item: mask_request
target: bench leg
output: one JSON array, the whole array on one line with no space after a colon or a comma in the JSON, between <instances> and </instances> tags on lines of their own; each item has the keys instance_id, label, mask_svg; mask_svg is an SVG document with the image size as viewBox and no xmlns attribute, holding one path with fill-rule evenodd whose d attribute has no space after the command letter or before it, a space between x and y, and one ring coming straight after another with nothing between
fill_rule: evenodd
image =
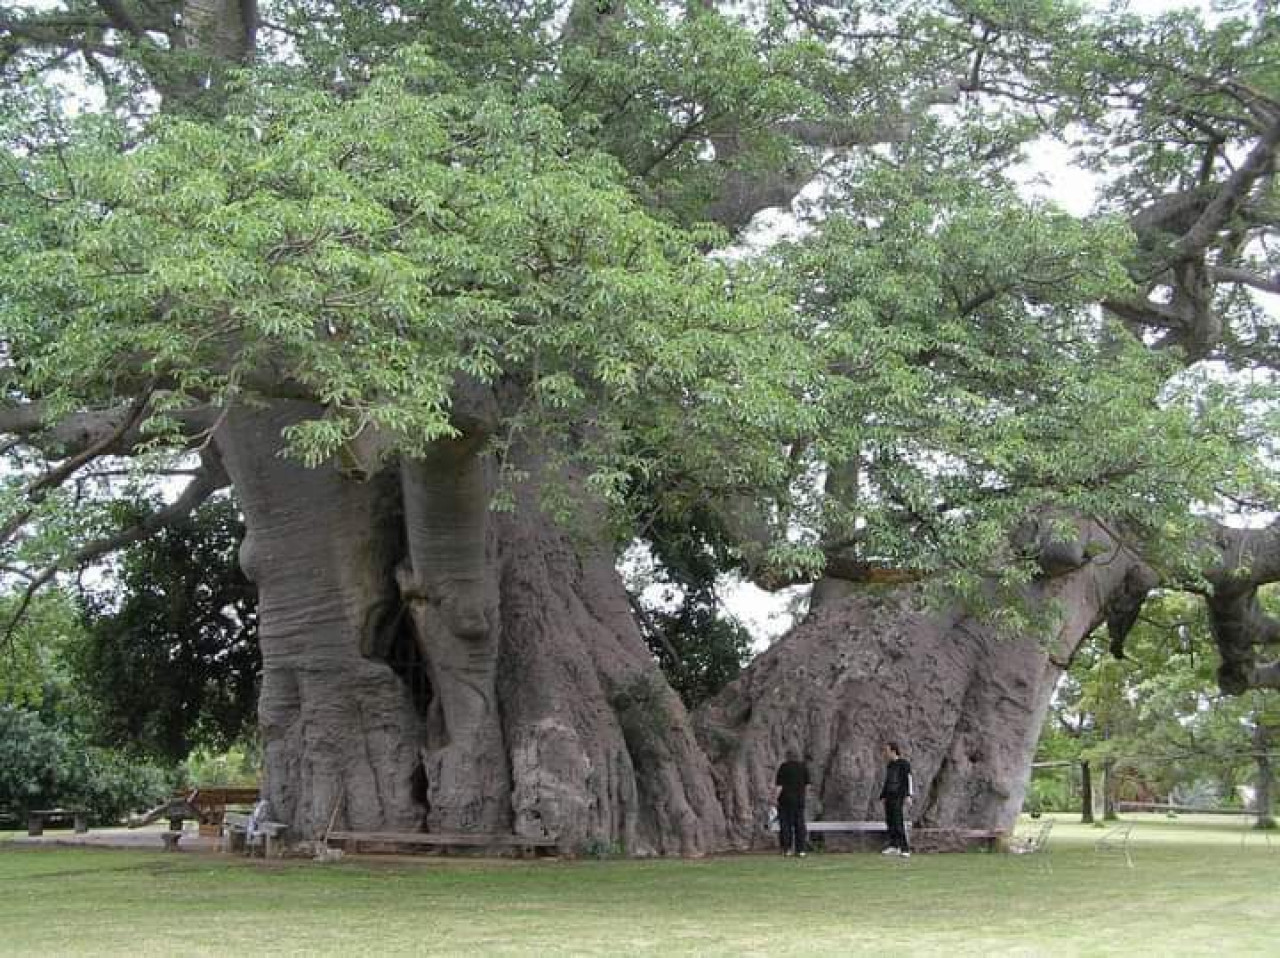
<instances>
[{"instance_id":1,"label":"bench leg","mask_svg":"<svg viewBox=\"0 0 1280 958\"><path fill-rule=\"evenodd\" d=\"M28 813L27 832L28 836L37 837L42 836L43 832L44 820L43 816L35 813Z\"/></svg>"},{"instance_id":2,"label":"bench leg","mask_svg":"<svg viewBox=\"0 0 1280 958\"><path fill-rule=\"evenodd\" d=\"M83 813L77 813L74 817L74 832L78 834L86 834L89 830L88 815Z\"/></svg>"}]
</instances>

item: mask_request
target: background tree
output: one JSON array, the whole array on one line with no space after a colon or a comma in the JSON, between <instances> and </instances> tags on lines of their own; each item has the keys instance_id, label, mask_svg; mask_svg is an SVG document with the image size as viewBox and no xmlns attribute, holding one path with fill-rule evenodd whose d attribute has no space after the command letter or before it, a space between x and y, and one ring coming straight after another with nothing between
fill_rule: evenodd
<instances>
[{"instance_id":1,"label":"background tree","mask_svg":"<svg viewBox=\"0 0 1280 958\"><path fill-rule=\"evenodd\" d=\"M85 595L85 639L66 650L77 691L92 702L88 719L102 744L137 748L172 763L185 759L196 746L220 751L243 737L252 737L256 724L257 679L261 664L256 632L256 597L236 558L244 531L235 507L226 499L214 499L120 554L114 577Z\"/></svg>"},{"instance_id":2,"label":"background tree","mask_svg":"<svg viewBox=\"0 0 1280 958\"><path fill-rule=\"evenodd\" d=\"M1274 691L1255 691L1241 697L1223 695L1214 682L1217 663L1205 609L1193 597L1169 592L1151 600L1127 640L1124 660L1111 658L1102 635L1083 647L1059 686L1050 710L1058 725L1047 725L1038 749L1041 762L1063 759L1111 763L1117 798L1209 807L1236 803L1238 786L1249 785L1265 793L1271 749L1257 747L1257 728L1264 725L1274 706ZM1267 818L1265 799L1254 807L1261 823ZM1071 745L1064 748L1061 732L1065 731Z\"/></svg>"}]
</instances>

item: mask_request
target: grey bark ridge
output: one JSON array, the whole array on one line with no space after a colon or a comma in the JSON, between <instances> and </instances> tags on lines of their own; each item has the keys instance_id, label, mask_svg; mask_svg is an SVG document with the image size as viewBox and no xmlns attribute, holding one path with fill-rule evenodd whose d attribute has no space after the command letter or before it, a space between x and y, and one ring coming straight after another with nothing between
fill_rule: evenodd
<instances>
[{"instance_id":1,"label":"grey bark ridge","mask_svg":"<svg viewBox=\"0 0 1280 958\"><path fill-rule=\"evenodd\" d=\"M712 760L731 844L741 848L762 844L774 772L788 750L807 752L814 777L812 818L859 820L878 818L883 742L898 741L912 763L916 786L915 823L934 828L1010 829L1022 804L1034 750L1053 687L1080 642L1105 619L1109 602L1126 588L1126 577L1142 563L1114 542L1093 561L1036 584L1027 601L1058 604L1064 611L1055 634L1046 639L1002 637L958 611L947 614L926 603L921 587L865 588L833 599L764 654L696 716L699 739ZM1087 534L1101 545L1105 537L1092 527Z\"/></svg>"},{"instance_id":2,"label":"grey bark ridge","mask_svg":"<svg viewBox=\"0 0 1280 958\"><path fill-rule=\"evenodd\" d=\"M306 403L276 402L262 410L233 410L214 437L239 496L248 529L241 553L242 567L259 589L259 633L264 663L259 710L264 749L265 779L263 791L275 815L302 837L320 834L338 807L352 827L410 828L419 826L425 810L412 785L419 764L420 722L405 684L386 663L361 655L362 641L394 598L394 485L387 482L354 483L332 469L308 469L282 455L281 429L317 412Z\"/></svg>"}]
</instances>

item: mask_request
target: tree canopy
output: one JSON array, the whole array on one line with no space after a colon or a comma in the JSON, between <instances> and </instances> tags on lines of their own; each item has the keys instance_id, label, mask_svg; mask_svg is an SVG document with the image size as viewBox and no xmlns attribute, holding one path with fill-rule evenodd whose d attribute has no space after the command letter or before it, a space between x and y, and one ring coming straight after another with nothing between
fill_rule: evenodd
<instances>
[{"instance_id":1,"label":"tree canopy","mask_svg":"<svg viewBox=\"0 0 1280 958\"><path fill-rule=\"evenodd\" d=\"M893 576L939 580L1015 633L1032 629L1026 584L1090 561L1102 547L1079 530L1092 523L1143 559L1123 602L1106 610L1118 648L1155 583L1205 596L1227 690L1280 685L1280 666L1269 661L1280 628L1256 600L1259 586L1280 578L1280 527L1259 522L1275 506L1276 340L1276 157L1280 139L1280 20L1265 4L1227 3L1210 19L1185 10L1150 19L1063 2L768 2L751 5L473 0L409 3L69 0L39 7L0 4L4 169L0 192L0 337L5 384L4 561L18 620L51 577L152 533L230 482L213 438L231 410L306 403L286 430L287 456L355 478L474 443L503 478L485 508L515 510L528 465L513 450L536 447L568 482L539 484L543 505L570 526L607 507L613 546L679 527L722 568L770 585ZM1024 168L1056 142L1101 184L1095 212L1077 217L1019 187ZM123 525L110 500L149 487L167 470L191 480L155 512ZM757 213L794 209L799 236L761 240Z\"/></svg>"}]
</instances>

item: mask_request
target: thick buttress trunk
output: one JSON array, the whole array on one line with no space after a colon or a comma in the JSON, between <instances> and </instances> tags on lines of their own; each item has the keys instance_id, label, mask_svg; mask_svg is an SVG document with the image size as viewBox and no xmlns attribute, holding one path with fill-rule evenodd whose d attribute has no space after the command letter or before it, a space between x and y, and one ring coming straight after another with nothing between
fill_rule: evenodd
<instances>
[{"instance_id":1,"label":"thick buttress trunk","mask_svg":"<svg viewBox=\"0 0 1280 958\"><path fill-rule=\"evenodd\" d=\"M454 831L552 836L567 852L587 847L619 849L631 854L699 854L722 847L725 831L709 764L697 744L688 715L659 672L633 620L624 590L589 507L568 533L537 508L537 478L524 485L512 513L492 513L490 468L465 443L443 444L364 483L345 478L332 465L310 470L281 455L281 429L318 411L302 403L278 402L265 410L232 412L217 432L217 443L241 500L248 530L241 561L259 588L264 671L259 712L265 749L265 790L275 816L291 825L297 838L319 837L330 821L358 830ZM528 472L539 475L537 457L527 457Z\"/></svg>"},{"instance_id":2,"label":"thick buttress trunk","mask_svg":"<svg viewBox=\"0 0 1280 958\"><path fill-rule=\"evenodd\" d=\"M400 569L401 593L411 612L418 640L435 694L426 723L426 773L431 831L506 832L510 825L510 783L495 682L501 633L498 581L487 545L489 521L489 485L485 460L478 456L473 444L460 440L439 443L429 456L401 466L408 554Z\"/></svg>"},{"instance_id":3,"label":"thick buttress trunk","mask_svg":"<svg viewBox=\"0 0 1280 958\"><path fill-rule=\"evenodd\" d=\"M918 824L937 827L1010 828L1021 806L1036 744L1053 689L1068 659L1085 636L1105 619L1114 599L1131 588L1137 560L1114 546L1076 568L1039 583L1027 598L1033 605L1057 604L1062 611L1056 633L1045 640L1003 638L965 614L941 612L925 603L919 588L865 588L816 611L807 622L777 643L697 714L699 736L713 763L732 841L741 845L762 844L774 771L788 750L809 754L815 780L813 817L862 820L880 818L878 797L883 773L882 744L897 741L913 765L917 796L913 817Z\"/></svg>"},{"instance_id":4,"label":"thick buttress trunk","mask_svg":"<svg viewBox=\"0 0 1280 958\"><path fill-rule=\"evenodd\" d=\"M406 685L388 665L361 653L394 605L395 486L385 481L353 482L331 468L309 469L281 455L281 429L317 412L303 403L278 402L264 410L233 410L219 429L215 440L238 493L248 529L241 553L242 566L259 589L259 632L263 661L259 716L264 749L264 791L275 817L290 824L299 838L320 835L337 814L352 827L417 829L425 811L414 780L419 777L420 724Z\"/></svg>"},{"instance_id":5,"label":"thick buttress trunk","mask_svg":"<svg viewBox=\"0 0 1280 958\"><path fill-rule=\"evenodd\" d=\"M538 509L536 480L520 489L515 510L497 516L501 585L502 647L497 677L512 778L512 805L517 832L541 830L560 838L561 847L574 848L605 843L633 855L706 853L724 845L724 824L708 761L697 745L687 713L659 670L636 625L610 549L600 539L595 510L582 508L573 531L556 526Z\"/></svg>"}]
</instances>

